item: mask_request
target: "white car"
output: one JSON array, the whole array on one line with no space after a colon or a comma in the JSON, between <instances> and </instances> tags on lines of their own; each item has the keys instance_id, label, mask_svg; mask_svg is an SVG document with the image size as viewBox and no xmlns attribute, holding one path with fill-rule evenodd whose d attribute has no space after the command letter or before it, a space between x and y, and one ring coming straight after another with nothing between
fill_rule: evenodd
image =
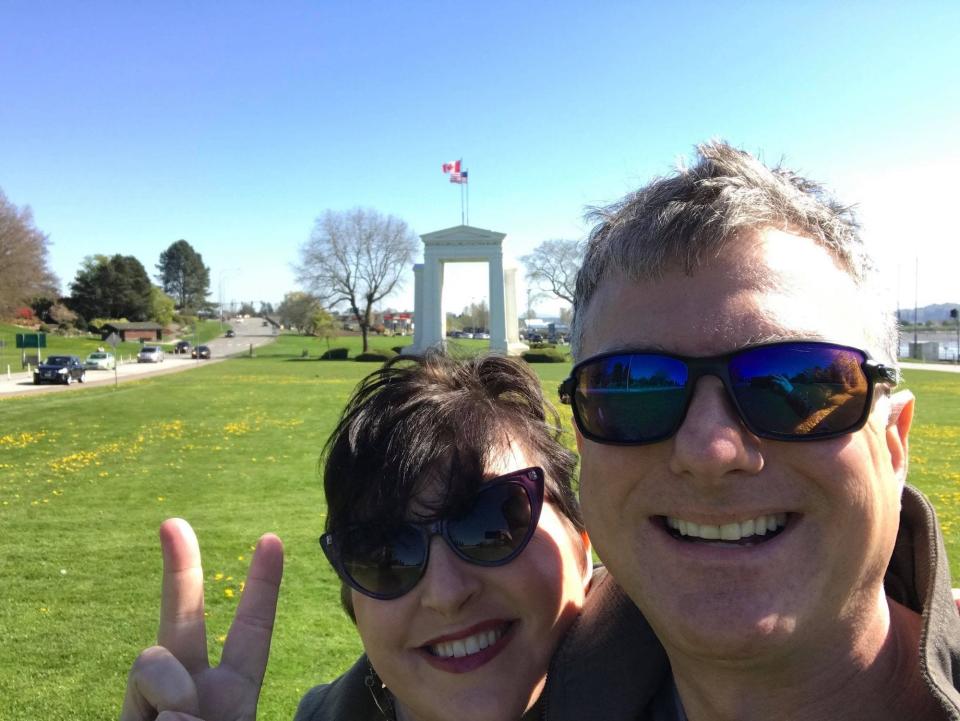
<instances>
[{"instance_id":1,"label":"white car","mask_svg":"<svg viewBox=\"0 0 960 721\"><path fill-rule=\"evenodd\" d=\"M84 365L85 369L100 370L110 370L115 368L116 364L115 359L112 353L98 351L90 354L85 360Z\"/></svg>"},{"instance_id":2,"label":"white car","mask_svg":"<svg viewBox=\"0 0 960 721\"><path fill-rule=\"evenodd\" d=\"M158 346L143 346L137 356L138 363L162 363L164 359L164 354L163 349Z\"/></svg>"}]
</instances>

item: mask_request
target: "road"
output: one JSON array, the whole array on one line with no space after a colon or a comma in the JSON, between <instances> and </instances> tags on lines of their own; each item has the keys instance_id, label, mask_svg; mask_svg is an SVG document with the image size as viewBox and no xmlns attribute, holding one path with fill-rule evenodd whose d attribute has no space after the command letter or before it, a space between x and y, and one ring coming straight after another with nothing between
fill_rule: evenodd
<instances>
[{"instance_id":1,"label":"road","mask_svg":"<svg viewBox=\"0 0 960 721\"><path fill-rule=\"evenodd\" d=\"M251 318L240 322L235 321L231 324L236 334L235 338L218 337L206 343L211 349L212 359L199 361L190 357L167 353L162 363L147 363L125 362L117 367L116 382L127 382L149 376L184 371L204 365L220 362L231 356L241 355L249 352L251 346L255 348L272 342L276 336L272 326L264 327L260 318ZM0 397L31 393L67 392L77 388L113 384L116 379L112 371L87 370L84 384L76 383L70 386L55 384L33 385L31 374L24 372L0 375ZM178 339L170 339L163 342L169 343ZM187 335L184 339L193 342Z\"/></svg>"}]
</instances>

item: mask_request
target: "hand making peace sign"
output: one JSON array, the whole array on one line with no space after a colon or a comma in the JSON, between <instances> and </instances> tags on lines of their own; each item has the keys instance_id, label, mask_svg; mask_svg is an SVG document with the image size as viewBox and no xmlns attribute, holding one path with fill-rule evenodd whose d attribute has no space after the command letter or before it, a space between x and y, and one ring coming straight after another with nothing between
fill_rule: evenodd
<instances>
[{"instance_id":1,"label":"hand making peace sign","mask_svg":"<svg viewBox=\"0 0 960 721\"><path fill-rule=\"evenodd\" d=\"M283 565L283 550L281 540L273 534L262 535L256 547L236 614L225 641L220 666L209 667L204 615L204 597L200 550L195 534L186 521L174 518L164 522L160 528L163 563L161 613L157 645L142 652L130 671L120 721L253 721L256 717L257 703L267 663Z\"/></svg>"}]
</instances>

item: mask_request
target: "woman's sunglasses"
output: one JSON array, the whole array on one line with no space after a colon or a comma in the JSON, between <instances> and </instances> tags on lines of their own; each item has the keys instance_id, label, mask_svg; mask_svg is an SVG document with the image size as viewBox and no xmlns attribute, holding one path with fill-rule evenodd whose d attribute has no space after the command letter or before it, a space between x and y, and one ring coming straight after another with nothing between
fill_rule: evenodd
<instances>
[{"instance_id":1,"label":"woman's sunglasses","mask_svg":"<svg viewBox=\"0 0 960 721\"><path fill-rule=\"evenodd\" d=\"M708 374L719 378L746 428L759 437L784 441L824 440L861 429L869 415L875 383L897 384L898 370L872 361L866 352L851 347L816 341L788 341L746 347L727 354L709 357L690 357L654 352L610 352L588 358L574 366L570 377L558 388L562 402L572 404L575 422L580 433L589 440L606 444L638 445L662 441L675 435L684 420L697 380Z\"/></svg>"},{"instance_id":2,"label":"woman's sunglasses","mask_svg":"<svg viewBox=\"0 0 960 721\"><path fill-rule=\"evenodd\" d=\"M409 522L394 526L372 524L352 526L340 531L325 533L320 539L320 544L330 563L345 582L359 592L371 597L384 600L398 598L413 589L425 573L429 558L430 540L435 535L440 535L458 557L470 563L483 566L499 566L509 563L523 551L536 529L543 504L544 482L542 469L534 467L510 473L483 483L469 508L460 516L421 523Z\"/></svg>"}]
</instances>

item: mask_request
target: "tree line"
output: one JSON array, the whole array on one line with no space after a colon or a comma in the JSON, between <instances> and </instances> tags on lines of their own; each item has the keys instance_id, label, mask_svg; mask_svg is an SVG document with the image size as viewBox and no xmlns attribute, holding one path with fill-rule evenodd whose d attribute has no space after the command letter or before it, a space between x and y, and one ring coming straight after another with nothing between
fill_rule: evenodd
<instances>
[{"instance_id":1,"label":"tree line","mask_svg":"<svg viewBox=\"0 0 960 721\"><path fill-rule=\"evenodd\" d=\"M69 288L69 296L58 295L58 280L49 267L49 238L35 226L29 207L17 208L0 192L0 316L9 317L27 306L40 317L64 325L75 324L81 328L97 317L169 323L175 311L192 314L208 308L210 273L200 254L184 239L177 240L159 255L155 286L141 262L132 255L95 255L85 258ZM360 328L366 350L375 308L399 288L418 248L418 238L402 219L363 207L344 211L327 211L316 219L308 240L301 246L295 272L303 290L288 294L277 310L284 322L310 333L325 332L332 321L331 310L344 306ZM531 285L536 285L538 294L548 293L572 304L575 275L582 259L583 243L571 240L547 240L523 259ZM479 309L466 309L461 316L483 316ZM246 303L240 311L252 314L256 311ZM260 313L274 310L261 304Z\"/></svg>"},{"instance_id":2,"label":"tree line","mask_svg":"<svg viewBox=\"0 0 960 721\"><path fill-rule=\"evenodd\" d=\"M29 320L35 317L42 321L85 329L94 319L125 319L129 321L152 321L165 325L171 322L176 311L187 315L209 308L209 268L203 263L202 256L185 239L177 240L161 253L156 267L158 286L152 282L143 264L133 255L116 254L111 256L98 254L86 257L69 285L69 295L60 296L59 281L50 268L49 257L50 238L36 227L29 207L18 208L0 191L0 317Z\"/></svg>"}]
</instances>

